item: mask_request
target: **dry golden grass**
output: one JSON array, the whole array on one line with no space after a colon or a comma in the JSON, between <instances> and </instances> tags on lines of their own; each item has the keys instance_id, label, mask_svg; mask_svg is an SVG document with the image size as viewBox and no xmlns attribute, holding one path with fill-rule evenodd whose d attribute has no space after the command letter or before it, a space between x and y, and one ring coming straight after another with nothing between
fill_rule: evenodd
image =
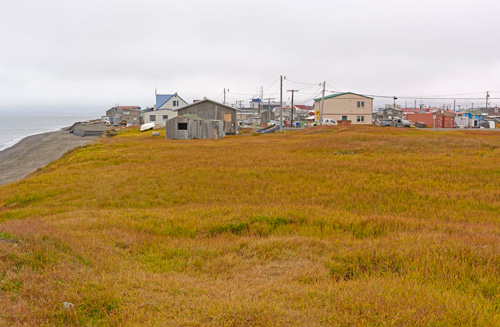
<instances>
[{"instance_id":1,"label":"dry golden grass","mask_svg":"<svg viewBox=\"0 0 500 327\"><path fill-rule=\"evenodd\" d=\"M500 134L477 131L438 132L368 127L337 128L323 127L281 134L232 136L221 140L165 140L131 130L73 151L23 181L0 187L0 325L11 326L443 326L500 326ZM72 302L76 309L66 312L62 303Z\"/></svg>"}]
</instances>

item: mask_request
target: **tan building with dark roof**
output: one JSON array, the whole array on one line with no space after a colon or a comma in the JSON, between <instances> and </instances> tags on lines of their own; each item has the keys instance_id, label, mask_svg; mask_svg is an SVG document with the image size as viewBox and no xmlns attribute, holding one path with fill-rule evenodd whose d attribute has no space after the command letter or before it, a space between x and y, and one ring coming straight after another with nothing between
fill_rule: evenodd
<instances>
[{"instance_id":1,"label":"tan building with dark roof","mask_svg":"<svg viewBox=\"0 0 500 327\"><path fill-rule=\"evenodd\" d=\"M337 121L351 121L352 124L372 124L373 106L373 98L350 92L342 93L329 95L324 97L323 119L333 119ZM316 98L314 104L314 110L321 110L321 106L322 98Z\"/></svg>"}]
</instances>

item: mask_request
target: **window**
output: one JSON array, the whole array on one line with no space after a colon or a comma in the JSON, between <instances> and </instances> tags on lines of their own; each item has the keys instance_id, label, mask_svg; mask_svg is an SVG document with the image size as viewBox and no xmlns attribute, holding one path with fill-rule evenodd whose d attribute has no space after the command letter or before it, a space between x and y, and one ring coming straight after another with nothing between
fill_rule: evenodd
<instances>
[{"instance_id":1,"label":"window","mask_svg":"<svg viewBox=\"0 0 500 327\"><path fill-rule=\"evenodd\" d=\"M231 116L231 114L224 114L224 121L229 122L231 122L232 121Z\"/></svg>"},{"instance_id":2,"label":"window","mask_svg":"<svg viewBox=\"0 0 500 327\"><path fill-rule=\"evenodd\" d=\"M162 120L168 120L168 115L162 115Z\"/></svg>"},{"instance_id":3,"label":"window","mask_svg":"<svg viewBox=\"0 0 500 327\"><path fill-rule=\"evenodd\" d=\"M365 102L363 101L358 101L357 103L357 107L360 108L364 108L365 104Z\"/></svg>"},{"instance_id":4,"label":"window","mask_svg":"<svg viewBox=\"0 0 500 327\"><path fill-rule=\"evenodd\" d=\"M188 124L186 123L178 123L178 130L187 130L188 128Z\"/></svg>"},{"instance_id":5,"label":"window","mask_svg":"<svg viewBox=\"0 0 500 327\"><path fill-rule=\"evenodd\" d=\"M150 121L152 122L156 121L156 115L150 115Z\"/></svg>"},{"instance_id":6,"label":"window","mask_svg":"<svg viewBox=\"0 0 500 327\"><path fill-rule=\"evenodd\" d=\"M357 116L357 122L364 122L365 121L364 118L366 117L362 116Z\"/></svg>"},{"instance_id":7,"label":"window","mask_svg":"<svg viewBox=\"0 0 500 327\"><path fill-rule=\"evenodd\" d=\"M173 100L173 106L175 107L179 106L179 101L177 100Z\"/></svg>"},{"instance_id":8,"label":"window","mask_svg":"<svg viewBox=\"0 0 500 327\"><path fill-rule=\"evenodd\" d=\"M342 120L345 121L347 120L347 116L342 116Z\"/></svg>"}]
</instances>

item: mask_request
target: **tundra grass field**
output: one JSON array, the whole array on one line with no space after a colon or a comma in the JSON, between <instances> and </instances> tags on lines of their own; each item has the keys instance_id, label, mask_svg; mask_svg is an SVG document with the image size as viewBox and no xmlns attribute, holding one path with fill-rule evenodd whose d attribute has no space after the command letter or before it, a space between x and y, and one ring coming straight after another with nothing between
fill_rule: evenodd
<instances>
[{"instance_id":1,"label":"tundra grass field","mask_svg":"<svg viewBox=\"0 0 500 327\"><path fill-rule=\"evenodd\" d=\"M500 326L500 133L477 131L434 132L421 130L366 127L320 127L280 134L230 136L220 140L167 140L131 130L94 142L69 153L24 180L0 187L0 326ZM75 305L68 312L63 305L65 301Z\"/></svg>"}]
</instances>

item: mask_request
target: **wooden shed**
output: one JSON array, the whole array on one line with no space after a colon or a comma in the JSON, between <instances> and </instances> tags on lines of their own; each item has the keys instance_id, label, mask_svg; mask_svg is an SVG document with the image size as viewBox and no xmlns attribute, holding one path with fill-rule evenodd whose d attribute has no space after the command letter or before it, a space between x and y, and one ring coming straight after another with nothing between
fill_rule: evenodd
<instances>
[{"instance_id":1,"label":"wooden shed","mask_svg":"<svg viewBox=\"0 0 500 327\"><path fill-rule=\"evenodd\" d=\"M226 105L213 101L214 100L204 99L206 100L199 101L192 104L176 110L179 116L194 115L204 120L212 120L219 121L223 122L223 130L225 134L237 134L238 130L238 125L237 120L236 109Z\"/></svg>"},{"instance_id":2,"label":"wooden shed","mask_svg":"<svg viewBox=\"0 0 500 327\"><path fill-rule=\"evenodd\" d=\"M217 139L225 137L224 126L224 122L217 120L213 120L203 119L195 115L186 114L171 119L166 122L166 139Z\"/></svg>"}]
</instances>

